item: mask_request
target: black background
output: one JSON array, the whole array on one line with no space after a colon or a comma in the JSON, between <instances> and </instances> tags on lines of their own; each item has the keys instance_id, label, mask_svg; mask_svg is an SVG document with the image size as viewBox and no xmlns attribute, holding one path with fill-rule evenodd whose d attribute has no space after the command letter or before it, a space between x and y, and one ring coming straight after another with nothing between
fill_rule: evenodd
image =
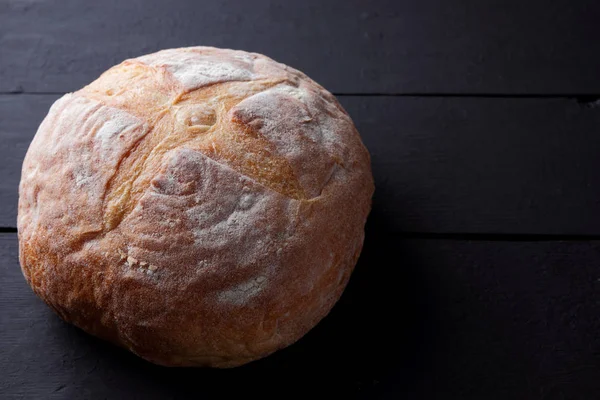
<instances>
[{"instance_id":1,"label":"black background","mask_svg":"<svg viewBox=\"0 0 600 400\"><path fill-rule=\"evenodd\" d=\"M0 0L0 398L51 399L131 399L261 397L293 398L329 394L336 398L473 399L600 399L600 167L600 2L564 0L279 1L162 1ZM21 163L28 145L51 104L65 92L76 90L121 60L165 48L191 45L208 45L260 52L302 70L334 93L353 118L371 154L377 188L363 252L347 290L330 315L298 343L263 360L233 370L177 369L154 366L62 322L29 290L19 270L16 234L16 205Z\"/></svg>"}]
</instances>

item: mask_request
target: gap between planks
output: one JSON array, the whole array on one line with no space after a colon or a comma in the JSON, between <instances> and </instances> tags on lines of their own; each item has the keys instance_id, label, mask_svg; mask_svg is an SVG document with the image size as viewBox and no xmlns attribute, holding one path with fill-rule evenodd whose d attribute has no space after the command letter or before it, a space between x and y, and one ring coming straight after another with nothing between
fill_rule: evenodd
<instances>
[{"instance_id":1,"label":"gap between planks","mask_svg":"<svg viewBox=\"0 0 600 400\"><path fill-rule=\"evenodd\" d=\"M400 233L383 233L391 238L404 239L444 240L463 241L477 241L500 242L566 242L589 241L600 241L600 235L558 234L518 234L496 233L444 233L422 232L404 232ZM0 234L5 233L17 233L17 228L11 227L0 227ZM379 234L371 232L367 228L367 235L379 236Z\"/></svg>"}]
</instances>

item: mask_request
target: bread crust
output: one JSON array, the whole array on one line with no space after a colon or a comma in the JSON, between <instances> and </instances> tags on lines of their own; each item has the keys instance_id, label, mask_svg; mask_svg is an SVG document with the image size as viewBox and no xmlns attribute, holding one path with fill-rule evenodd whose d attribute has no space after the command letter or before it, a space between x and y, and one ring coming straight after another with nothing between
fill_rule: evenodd
<instances>
[{"instance_id":1,"label":"bread crust","mask_svg":"<svg viewBox=\"0 0 600 400\"><path fill-rule=\"evenodd\" d=\"M362 248L365 224L374 190L369 156L349 116L331 94L300 72L259 54L205 47L164 50L120 63L85 88L58 99L40 126L24 160L20 188L18 223L21 268L30 286L60 317L92 334L115 343L152 362L162 365L232 367L260 358L298 340L331 310L347 283Z\"/></svg>"}]
</instances>

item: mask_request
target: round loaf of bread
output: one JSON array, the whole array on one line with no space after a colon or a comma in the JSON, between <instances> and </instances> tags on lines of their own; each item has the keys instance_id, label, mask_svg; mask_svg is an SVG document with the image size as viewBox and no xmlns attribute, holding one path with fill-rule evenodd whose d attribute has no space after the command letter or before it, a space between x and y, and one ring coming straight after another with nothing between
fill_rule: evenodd
<instances>
[{"instance_id":1,"label":"round loaf of bread","mask_svg":"<svg viewBox=\"0 0 600 400\"><path fill-rule=\"evenodd\" d=\"M369 156L349 116L329 92L300 72L259 54L205 47L166 50L126 61L106 71L93 83L56 101L37 131L23 163L18 218L20 261L25 277L33 289L60 317L92 334L122 346L149 361L162 365L232 367L260 358L299 339L327 314L344 290L362 247L366 220L374 188Z\"/></svg>"}]
</instances>

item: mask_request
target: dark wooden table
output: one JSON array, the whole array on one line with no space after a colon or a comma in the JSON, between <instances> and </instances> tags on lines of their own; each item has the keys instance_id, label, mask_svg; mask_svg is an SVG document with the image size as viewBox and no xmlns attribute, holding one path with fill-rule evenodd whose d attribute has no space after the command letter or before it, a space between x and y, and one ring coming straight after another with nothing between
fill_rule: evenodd
<instances>
[{"instance_id":1,"label":"dark wooden table","mask_svg":"<svg viewBox=\"0 0 600 400\"><path fill-rule=\"evenodd\" d=\"M227 398L231 395L253 398L333 395L337 398L468 399L600 399L600 131L600 3L596 0L481 0L319 1L1 0L0 15L0 399L106 399ZM93 80L104 70L123 59L165 48L190 45L208 45L260 52L302 70L333 92L350 113L372 154L376 190L364 251L346 293L329 316L297 344L261 361L233 370L171 369L154 366L61 322L28 288L19 270L16 231L17 190L22 159L37 127L55 99Z\"/></svg>"}]
</instances>

